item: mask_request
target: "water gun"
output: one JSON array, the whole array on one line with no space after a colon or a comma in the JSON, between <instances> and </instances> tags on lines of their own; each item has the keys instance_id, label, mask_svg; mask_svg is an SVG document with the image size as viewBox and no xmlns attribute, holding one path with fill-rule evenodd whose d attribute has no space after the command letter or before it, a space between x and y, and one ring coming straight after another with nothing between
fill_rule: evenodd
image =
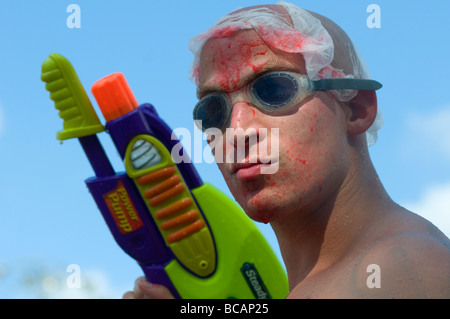
<instances>
[{"instance_id":1,"label":"water gun","mask_svg":"<svg viewBox=\"0 0 450 319\"><path fill-rule=\"evenodd\" d=\"M203 181L188 158L175 162L169 151L180 141L172 138L172 131L159 116L151 104L138 104L122 73L113 73L94 83L91 90L106 121L105 127L101 123L73 67L67 59L60 54L52 53L43 63L41 76L60 116L64 120L63 129L56 134L59 141L78 138L96 176L84 180L117 244L140 265L148 281L166 286L176 298L191 299L224 299L228 298L247 299L285 298L288 293L288 285L285 272L273 251L256 226L235 202L212 185ZM96 134L107 130L124 164L125 172L115 172ZM187 154L181 150L180 154Z\"/></svg>"}]
</instances>

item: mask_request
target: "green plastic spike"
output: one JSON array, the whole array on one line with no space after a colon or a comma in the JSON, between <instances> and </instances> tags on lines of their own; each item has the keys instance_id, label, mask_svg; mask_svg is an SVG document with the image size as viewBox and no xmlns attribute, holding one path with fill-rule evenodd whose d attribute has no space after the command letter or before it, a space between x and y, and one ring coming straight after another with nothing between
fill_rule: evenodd
<instances>
[{"instance_id":1,"label":"green plastic spike","mask_svg":"<svg viewBox=\"0 0 450 319\"><path fill-rule=\"evenodd\" d=\"M63 126L63 130L57 132L57 139L61 141L72 138L77 138L95 134L104 131L104 127L100 122L84 89L71 63L63 56L57 53L51 53L42 65L41 74L41 80L46 82L46 88L50 93L50 99L55 102L55 108L59 111L59 115L64 121Z\"/></svg>"}]
</instances>

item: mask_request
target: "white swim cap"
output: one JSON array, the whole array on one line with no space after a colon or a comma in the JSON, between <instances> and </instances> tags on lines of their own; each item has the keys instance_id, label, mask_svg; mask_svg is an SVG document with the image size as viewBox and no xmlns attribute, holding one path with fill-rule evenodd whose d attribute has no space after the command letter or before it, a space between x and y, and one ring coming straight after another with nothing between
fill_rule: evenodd
<instances>
[{"instance_id":1,"label":"white swim cap","mask_svg":"<svg viewBox=\"0 0 450 319\"><path fill-rule=\"evenodd\" d=\"M190 71L190 77L198 86L199 65L202 48L209 39L216 38L224 38L239 30L254 29L265 43L280 50L291 53L301 53L304 59L307 75L313 80L328 78L347 78L370 79L370 75L366 65L356 46L352 43L345 43L345 49L344 56L348 56L351 62L352 70L346 75L343 70L333 68L332 63L334 58L335 46L332 37L319 20L307 11L288 2L282 1L278 4L284 7L292 20L293 25L286 16L265 7L258 7L241 11L233 12L221 18L208 30L192 38L189 43L189 48L195 56ZM381 112L378 107L376 119L366 133L367 141L369 146L375 144L378 130L382 127L382 119ZM354 98L357 94L356 90L337 90L332 92L339 101L348 101Z\"/></svg>"}]
</instances>

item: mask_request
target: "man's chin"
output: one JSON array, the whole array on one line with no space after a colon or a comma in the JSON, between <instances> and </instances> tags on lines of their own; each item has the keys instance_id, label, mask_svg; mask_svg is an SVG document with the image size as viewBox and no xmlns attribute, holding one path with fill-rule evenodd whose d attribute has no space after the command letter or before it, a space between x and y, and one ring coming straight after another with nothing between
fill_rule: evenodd
<instances>
[{"instance_id":1,"label":"man's chin","mask_svg":"<svg viewBox=\"0 0 450 319\"><path fill-rule=\"evenodd\" d=\"M272 221L276 214L277 208L273 206L273 202L268 201L266 205L264 202L258 202L253 199L248 202L244 208L244 210L249 217L256 222L267 224Z\"/></svg>"}]
</instances>

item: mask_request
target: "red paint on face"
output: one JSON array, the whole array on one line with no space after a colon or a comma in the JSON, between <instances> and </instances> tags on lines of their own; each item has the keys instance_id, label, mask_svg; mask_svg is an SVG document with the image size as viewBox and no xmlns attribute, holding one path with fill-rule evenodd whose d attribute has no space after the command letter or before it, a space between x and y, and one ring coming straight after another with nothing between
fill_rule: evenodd
<instances>
[{"instance_id":1,"label":"red paint on face","mask_svg":"<svg viewBox=\"0 0 450 319\"><path fill-rule=\"evenodd\" d=\"M252 114L242 112L244 107L234 107L229 128L279 128L279 169L274 175L260 175L244 180L237 177L230 168L232 164L222 163L218 166L224 175L229 177L226 181L234 197L251 218L265 223L286 218L293 212L312 205L326 192L322 191L322 178L327 180L327 188L331 185L339 165L330 165L330 163L343 163L339 137L342 132L343 115L334 108L332 99L318 91L313 98L302 105L297 111L281 116L272 116L257 110ZM249 83L247 79L254 77L257 69L261 67L268 70L292 70L301 73L306 72L300 55L291 55L281 52L276 53L265 44L254 31L249 32L245 31L229 39L220 39L206 44L202 59L199 89L207 92L224 90L230 92L242 88ZM226 148L233 142L223 139L224 155ZM313 123L314 134L309 133ZM321 117L316 116L320 111Z\"/></svg>"},{"instance_id":2,"label":"red paint on face","mask_svg":"<svg viewBox=\"0 0 450 319\"><path fill-rule=\"evenodd\" d=\"M256 55L265 55L267 52L263 42L261 40L248 43L241 41L237 41L228 45L224 48L220 48L217 57L213 58L213 62L219 71L216 73L212 82L220 86L223 90L228 92L237 90L242 79L241 75L243 69L250 69L255 73L259 73L264 64L253 63L252 58ZM238 47L241 54L238 56L229 54L230 51L234 52ZM253 112L255 114L254 109Z\"/></svg>"},{"instance_id":3,"label":"red paint on face","mask_svg":"<svg viewBox=\"0 0 450 319\"><path fill-rule=\"evenodd\" d=\"M268 53L266 52L259 52L261 53L256 53L255 56L260 55L265 55Z\"/></svg>"}]
</instances>

